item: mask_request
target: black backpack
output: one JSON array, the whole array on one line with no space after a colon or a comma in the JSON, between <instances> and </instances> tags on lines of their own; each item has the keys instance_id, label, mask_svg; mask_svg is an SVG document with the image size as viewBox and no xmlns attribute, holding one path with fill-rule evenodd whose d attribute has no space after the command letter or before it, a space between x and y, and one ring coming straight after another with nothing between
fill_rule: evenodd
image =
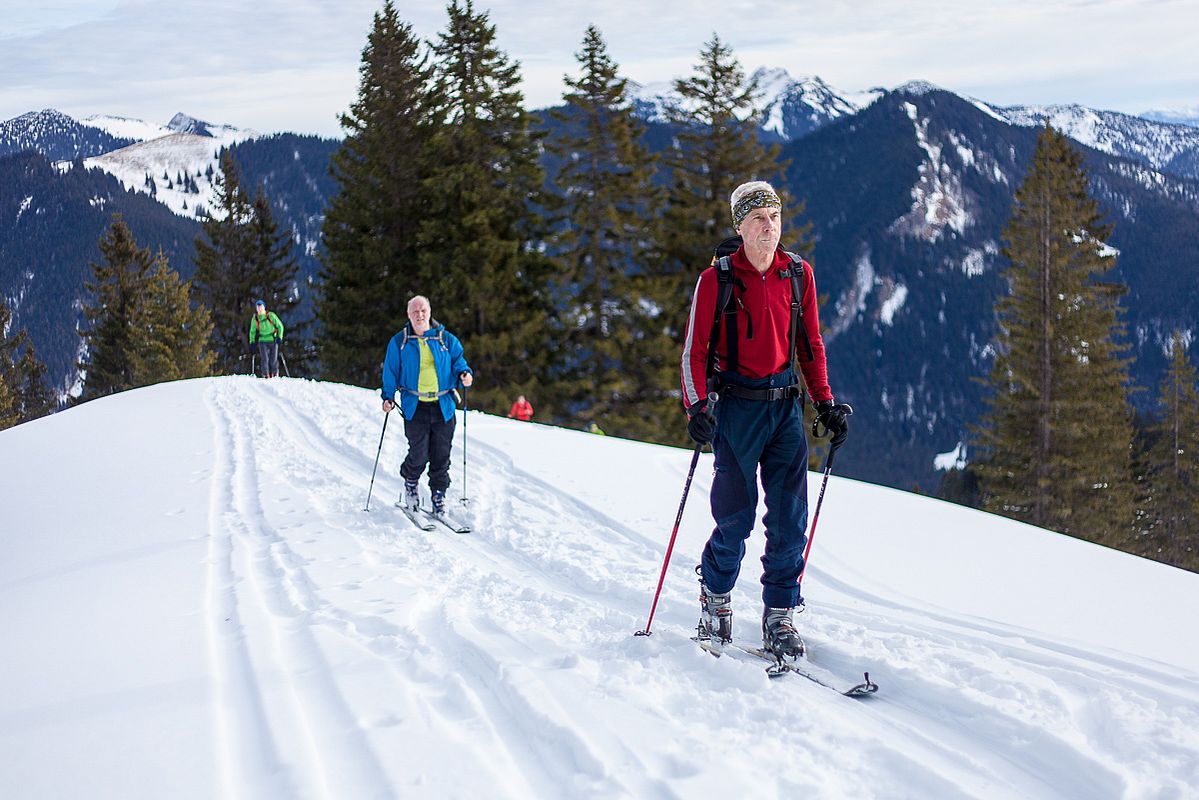
<instances>
[{"instance_id":1,"label":"black backpack","mask_svg":"<svg viewBox=\"0 0 1199 800\"><path fill-rule=\"evenodd\" d=\"M738 363L738 349L737 310L742 301L732 302L734 286L739 286L744 293L745 284L733 275L731 257L743 243L740 235L724 239L715 249L712 265L717 271L717 299L707 358L706 376L710 390L715 380L716 348L720 337L721 319L723 315L728 345L727 371L735 371ZM780 278L790 278L792 286L791 317L789 341L789 351L794 359L797 352L797 338L802 335L808 362L815 358L806 330L802 323L803 275L804 262L797 254L785 251L791 262L788 268L780 271ZM750 326L749 335L752 336L752 319L747 314L747 322Z\"/></svg>"}]
</instances>

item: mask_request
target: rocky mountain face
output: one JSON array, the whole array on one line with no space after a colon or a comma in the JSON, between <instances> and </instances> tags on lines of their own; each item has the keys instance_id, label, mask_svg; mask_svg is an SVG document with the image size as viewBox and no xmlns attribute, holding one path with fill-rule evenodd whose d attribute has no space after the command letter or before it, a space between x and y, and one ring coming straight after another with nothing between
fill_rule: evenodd
<instances>
[{"instance_id":1,"label":"rocky mountain face","mask_svg":"<svg viewBox=\"0 0 1199 800\"><path fill-rule=\"evenodd\" d=\"M821 294L828 298L822 309L834 391L855 406L851 444L837 460L842 474L908 489L936 490L938 453L959 454L981 412L984 388L973 379L986 375L991 364L995 300L1004 290L1001 232L1033 151L1038 129L1047 120L1073 137L1084 151L1094 193L1115 229L1108 244L1119 252L1117 277L1130 287L1124 302L1138 385L1154 387L1164 365L1164 344L1176 326L1196 336L1199 247L1199 130L1079 107L999 108L919 82L851 97L814 78L793 79L780 70L759 72L762 134L782 143L790 195L805 201L816 242L809 253ZM0 289L16 306L15 323L30 328L40 354L69 386L83 271L111 211L138 215L131 224L146 244L162 245L181 274L189 275L197 225L113 170L71 169L51 162L85 156L98 168L121 151L115 136L104 155L71 149L72 125L59 119L62 139L44 133L35 141L51 155L0 158ZM318 271L315 256L325 204L336 188L326 170L337 141L284 134L241 140L231 145L248 187L263 183L281 223L292 227L308 282ZM651 124L647 139L656 150L670 146L672 135L663 110L678 100L663 86L638 89L636 106ZM167 136L222 138L215 126L177 118L166 129ZM50 123L20 119L24 130L52 131ZM131 132L130 123L107 120L108 131ZM1142 392L1136 402L1148 403L1153 392ZM0 131L17 129L12 119Z\"/></svg>"}]
</instances>

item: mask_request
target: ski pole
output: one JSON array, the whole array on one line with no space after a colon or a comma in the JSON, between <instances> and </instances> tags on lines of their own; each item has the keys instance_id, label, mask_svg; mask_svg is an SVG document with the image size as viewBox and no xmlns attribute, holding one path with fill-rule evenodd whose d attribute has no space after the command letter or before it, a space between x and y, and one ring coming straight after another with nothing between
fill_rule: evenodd
<instances>
[{"instance_id":1,"label":"ski pole","mask_svg":"<svg viewBox=\"0 0 1199 800\"><path fill-rule=\"evenodd\" d=\"M469 501L467 494L467 421L469 405L468 404L468 387L464 386L462 391L463 407L463 488L461 501L463 505L467 505Z\"/></svg>"},{"instance_id":2,"label":"ski pole","mask_svg":"<svg viewBox=\"0 0 1199 800\"><path fill-rule=\"evenodd\" d=\"M822 482L813 516L812 523L803 555L803 562L800 573L797 579L797 583L802 583L802 579L808 563L808 558L813 543L820 512L831 471L835 455L839 446L831 446L826 459ZM853 413L852 407L846 405L846 416ZM812 427L815 428L815 421Z\"/></svg>"},{"instance_id":3,"label":"ski pole","mask_svg":"<svg viewBox=\"0 0 1199 800\"><path fill-rule=\"evenodd\" d=\"M290 372L285 358L282 352L280 350L279 356L284 368L286 376L290 378Z\"/></svg>"},{"instance_id":4,"label":"ski pole","mask_svg":"<svg viewBox=\"0 0 1199 800\"><path fill-rule=\"evenodd\" d=\"M383 442L389 416L389 411L385 416L374 466L372 473L366 504L364 511L369 512L369 503L373 489L373 485L381 452Z\"/></svg>"},{"instance_id":5,"label":"ski pole","mask_svg":"<svg viewBox=\"0 0 1199 800\"><path fill-rule=\"evenodd\" d=\"M694 474L703 445L698 443L694 449L676 518L673 529L664 558L659 580L645 629L635 632L635 636L648 636L652 633L650 629L662 588L672 552L678 532ZM709 392L709 405L707 413L711 413L718 399L718 394Z\"/></svg>"}]
</instances>

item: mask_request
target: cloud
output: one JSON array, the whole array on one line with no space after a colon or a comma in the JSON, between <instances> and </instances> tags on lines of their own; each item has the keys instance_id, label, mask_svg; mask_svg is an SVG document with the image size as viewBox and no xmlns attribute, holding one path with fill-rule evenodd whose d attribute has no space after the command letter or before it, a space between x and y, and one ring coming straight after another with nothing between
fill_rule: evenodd
<instances>
[{"instance_id":1,"label":"cloud","mask_svg":"<svg viewBox=\"0 0 1199 800\"><path fill-rule=\"evenodd\" d=\"M916 77L999 104L1073 102L1133 112L1146 108L1193 105L1199 94L1199 41L1189 0L1017 0L949 5L929 0L808 1L700 0L678 5L629 0L495 0L475 7L488 10L501 47L521 65L527 104L536 108L561 101L563 75L579 72L575 56L589 22L598 25L624 75L644 84L689 75L705 42L718 30L746 69L782 66L794 75L817 74L845 91L896 85ZM338 135L336 119L355 100L361 52L381 0L213 0L199 3L186 0L64 0L34 11L18 9L0 16L0 120L52 105L73 114L112 113L163 121L180 109L201 118L269 131L287 129ZM421 38L434 39L445 25L444 3L404 3L398 11Z\"/></svg>"}]
</instances>

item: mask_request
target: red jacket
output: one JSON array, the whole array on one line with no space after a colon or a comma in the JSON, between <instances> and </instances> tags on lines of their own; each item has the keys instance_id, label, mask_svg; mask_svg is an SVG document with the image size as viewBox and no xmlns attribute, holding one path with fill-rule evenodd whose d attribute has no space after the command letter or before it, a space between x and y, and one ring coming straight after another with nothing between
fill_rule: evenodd
<instances>
[{"instance_id":1,"label":"red jacket","mask_svg":"<svg viewBox=\"0 0 1199 800\"><path fill-rule=\"evenodd\" d=\"M529 421L534 413L532 405L526 400L518 400L514 402L508 416L510 418L514 418L521 421Z\"/></svg>"},{"instance_id":2,"label":"red jacket","mask_svg":"<svg viewBox=\"0 0 1199 800\"><path fill-rule=\"evenodd\" d=\"M739 343L737 373L748 378L763 378L785 370L790 366L789 342L791 318L791 280L779 275L791 262L782 248L776 251L774 262L765 275L759 274L746 257L743 246L732 255L733 276L744 284L744 290L735 282L731 302L738 305L737 323ZM718 281L715 266L701 272L693 298L681 362L684 405L688 407L708 396L705 372L717 297ZM833 396L828 382L825 352L820 330L814 276L811 266L804 262L803 279L802 319L814 357L809 361L801 337L797 345L803 377L813 401L830 400ZM717 347L716 371L726 370L727 349L726 332L723 328Z\"/></svg>"}]
</instances>

